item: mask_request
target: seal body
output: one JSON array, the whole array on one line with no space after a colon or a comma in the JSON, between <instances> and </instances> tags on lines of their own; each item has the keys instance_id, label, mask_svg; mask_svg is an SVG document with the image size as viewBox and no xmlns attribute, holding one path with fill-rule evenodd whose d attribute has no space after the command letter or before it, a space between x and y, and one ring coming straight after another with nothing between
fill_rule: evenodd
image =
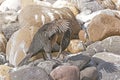
<instances>
[{"instance_id":1,"label":"seal body","mask_svg":"<svg viewBox=\"0 0 120 80\"><path fill-rule=\"evenodd\" d=\"M53 48L55 44L58 44L60 47L59 52L57 56L57 58L59 57L63 50L64 51L66 49L70 42L71 36L71 31L72 33L71 26L71 21L62 19L57 19L59 20L55 20L42 26L36 33L34 36L30 46L27 52L27 54L25 58L21 61L19 65L22 65L26 63L30 57L31 57L37 54L38 52L43 51L44 51L46 55L45 54L45 59L52 59L51 53Z\"/></svg>"}]
</instances>

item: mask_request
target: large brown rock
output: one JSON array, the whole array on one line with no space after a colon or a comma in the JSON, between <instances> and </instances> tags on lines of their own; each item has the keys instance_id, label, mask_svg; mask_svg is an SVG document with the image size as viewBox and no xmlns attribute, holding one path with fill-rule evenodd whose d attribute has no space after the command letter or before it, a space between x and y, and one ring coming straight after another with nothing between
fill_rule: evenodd
<instances>
[{"instance_id":1,"label":"large brown rock","mask_svg":"<svg viewBox=\"0 0 120 80\"><path fill-rule=\"evenodd\" d=\"M32 39L34 35L38 29L40 27L34 27L30 26L32 27L24 27L14 33L11 37L7 44L6 52L7 60L9 60L9 63L14 65L15 66L25 57L26 53L26 52L28 49L30 45Z\"/></svg>"},{"instance_id":2,"label":"large brown rock","mask_svg":"<svg viewBox=\"0 0 120 80\"><path fill-rule=\"evenodd\" d=\"M93 42L97 41L102 40L110 36L116 35L120 35L120 29L119 24L120 26L120 20L117 18L116 17L104 14L99 14L101 15L98 15L94 18L92 20L90 24L89 23L88 32L89 40L91 41L95 41Z\"/></svg>"},{"instance_id":3,"label":"large brown rock","mask_svg":"<svg viewBox=\"0 0 120 80\"><path fill-rule=\"evenodd\" d=\"M79 34L79 39L84 42L88 41L87 40L86 38L87 38L86 32L84 30L80 30L78 36Z\"/></svg>"},{"instance_id":4,"label":"large brown rock","mask_svg":"<svg viewBox=\"0 0 120 80\"><path fill-rule=\"evenodd\" d=\"M20 23L21 27L27 26L31 26L40 27L45 24L50 22L56 19L65 19L72 20L72 29L73 35L77 35L78 37L78 33L80 29L80 26L75 18L74 14L72 12L69 8L56 8L48 7L37 5L30 5L28 6L27 6L21 10L21 11L18 18Z\"/></svg>"},{"instance_id":5,"label":"large brown rock","mask_svg":"<svg viewBox=\"0 0 120 80\"><path fill-rule=\"evenodd\" d=\"M53 79L54 80L79 80L79 69L75 66L59 66L53 70L50 74Z\"/></svg>"}]
</instances>

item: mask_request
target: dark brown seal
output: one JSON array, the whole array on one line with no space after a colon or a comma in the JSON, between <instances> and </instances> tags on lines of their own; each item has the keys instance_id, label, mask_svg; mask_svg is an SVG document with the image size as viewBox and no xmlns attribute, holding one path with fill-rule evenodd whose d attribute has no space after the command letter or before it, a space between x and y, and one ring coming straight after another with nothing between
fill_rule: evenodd
<instances>
[{"instance_id":1,"label":"dark brown seal","mask_svg":"<svg viewBox=\"0 0 120 80\"><path fill-rule=\"evenodd\" d=\"M52 59L51 52L53 48L56 43L59 45L60 45L59 54L58 52L57 58L60 56L61 52L65 50L69 44L71 36L71 31L72 33L71 28L71 21L62 19L58 19L60 20L55 20L42 26L36 33L34 36L30 46L27 52L27 53L26 57L22 60L18 66L25 64L28 60L30 58L34 55L35 55L39 52L41 51L45 51L45 52L47 59Z\"/></svg>"}]
</instances>

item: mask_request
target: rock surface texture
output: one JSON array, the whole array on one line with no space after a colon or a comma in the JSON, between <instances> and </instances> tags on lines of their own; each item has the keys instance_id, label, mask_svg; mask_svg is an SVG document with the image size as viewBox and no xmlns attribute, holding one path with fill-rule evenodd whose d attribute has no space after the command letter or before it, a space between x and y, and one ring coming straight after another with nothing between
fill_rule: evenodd
<instances>
[{"instance_id":1,"label":"rock surface texture","mask_svg":"<svg viewBox=\"0 0 120 80\"><path fill-rule=\"evenodd\" d=\"M0 80L120 80L120 0L0 0ZM47 26L47 28L43 25L45 25L58 20L62 20L64 23L64 20L70 20L71 31L70 29L71 34L68 34L69 33L68 28L66 30L67 25L60 23L55 26ZM44 51L45 49L47 53L52 53L52 59L48 59L45 54ZM44 30L40 33L43 34L41 39L39 33L37 37L38 38L34 38L37 31L42 30L40 29ZM25 64L25 57L32 57ZM48 48L42 47L39 43L47 45ZM29 51L37 53L31 56L28 52ZM18 67L18 65L23 59L24 64ZM59 58L56 57L58 53L62 53ZM70 36L68 42L68 37L66 38L63 36ZM38 51L40 47L44 50ZM30 47L31 44L34 44L34 46ZM65 39L61 42L59 41L63 39L61 38ZM51 44L53 49L49 50L51 48ZM65 33L60 34L62 32L67 32ZM47 39L46 42L43 38ZM60 24L63 27L59 27ZM67 48L66 44L69 45ZM59 31L60 33L55 33ZM48 46L48 42L50 45ZM59 45L63 45L62 47ZM60 50L63 48L64 50Z\"/></svg>"}]
</instances>

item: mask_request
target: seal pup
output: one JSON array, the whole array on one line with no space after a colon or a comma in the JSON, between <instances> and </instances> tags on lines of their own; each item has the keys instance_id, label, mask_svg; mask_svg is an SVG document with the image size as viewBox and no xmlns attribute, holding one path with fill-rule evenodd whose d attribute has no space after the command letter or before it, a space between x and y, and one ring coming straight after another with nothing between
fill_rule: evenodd
<instances>
[{"instance_id":1,"label":"seal pup","mask_svg":"<svg viewBox=\"0 0 120 80\"><path fill-rule=\"evenodd\" d=\"M62 19L58 19L57 21L57 19L53 21L44 25L38 30L34 36L30 46L27 52L27 54L25 58L20 62L18 66L20 66L26 63L28 62L26 61L30 60L28 59L35 55L39 52L43 52L44 51L46 55L45 54L45 59L52 59L51 53L53 48L55 47L53 46L57 43L60 47L58 54L56 58L60 58L59 57L63 50L64 51L66 49L70 42L72 30L71 29L71 21L69 20Z\"/></svg>"}]
</instances>

